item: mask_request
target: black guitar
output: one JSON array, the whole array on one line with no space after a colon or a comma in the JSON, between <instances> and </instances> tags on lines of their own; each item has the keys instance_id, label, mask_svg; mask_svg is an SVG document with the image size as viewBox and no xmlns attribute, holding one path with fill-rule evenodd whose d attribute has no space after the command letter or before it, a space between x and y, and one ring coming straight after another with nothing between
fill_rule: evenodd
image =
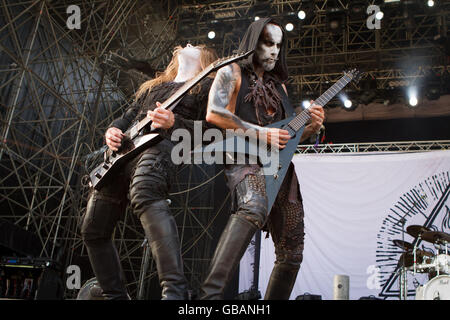
<instances>
[{"instance_id":1,"label":"black guitar","mask_svg":"<svg viewBox=\"0 0 450 320\"><path fill-rule=\"evenodd\" d=\"M256 139L249 139L237 134L220 141L216 142L205 147L199 147L194 149L193 153L205 152L210 154L213 152L225 153L229 158L233 158L231 163L236 160L236 155L240 156L244 153L253 156L253 159L257 158L262 166L265 177L266 185L266 191L268 199L268 212L270 212L294 154L303 132L305 124L311 119L309 109L305 109L299 114L269 125L267 127L283 129L288 131L291 137L284 149L280 150L276 148L262 152L259 143ZM316 105L324 106L352 80L358 80L360 73L355 69L348 72L317 99L315 101Z\"/></svg>"},{"instance_id":2,"label":"black guitar","mask_svg":"<svg viewBox=\"0 0 450 320\"><path fill-rule=\"evenodd\" d=\"M148 147L161 141L162 137L157 133L151 133L155 130L151 124L151 120L147 117L130 128L125 132L120 149L116 152L112 151L108 148L104 153L104 162L90 172L89 177L89 186L93 187L98 190L103 187L120 167L132 159ZM244 58L250 55L252 51L241 54L237 54L230 57L220 59L211 64L192 79L188 81L181 87L168 99L159 107L172 110L184 96L188 92L203 79L208 75L224 66ZM140 131L149 124L151 127L150 134L140 135Z\"/></svg>"}]
</instances>

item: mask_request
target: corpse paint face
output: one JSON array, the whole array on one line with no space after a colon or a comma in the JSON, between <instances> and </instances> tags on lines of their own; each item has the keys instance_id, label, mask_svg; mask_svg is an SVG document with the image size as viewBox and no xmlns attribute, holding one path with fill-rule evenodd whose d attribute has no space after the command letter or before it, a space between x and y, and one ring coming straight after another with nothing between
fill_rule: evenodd
<instances>
[{"instance_id":1,"label":"corpse paint face","mask_svg":"<svg viewBox=\"0 0 450 320\"><path fill-rule=\"evenodd\" d=\"M191 44L187 44L184 48L179 51L178 58L179 64L183 66L183 68L187 68L198 69L200 68L200 63L201 49L198 47L192 46Z\"/></svg>"},{"instance_id":2,"label":"corpse paint face","mask_svg":"<svg viewBox=\"0 0 450 320\"><path fill-rule=\"evenodd\" d=\"M176 78L173 80L176 82L182 82L195 76L201 69L201 48L190 45L192 44L188 44L178 52L178 70Z\"/></svg>"},{"instance_id":3,"label":"corpse paint face","mask_svg":"<svg viewBox=\"0 0 450 320\"><path fill-rule=\"evenodd\" d=\"M255 52L256 60L257 64L261 66L265 71L269 71L273 70L276 64L281 47L283 35L281 28L279 26L272 24L267 24L264 29L258 42L257 47Z\"/></svg>"}]
</instances>

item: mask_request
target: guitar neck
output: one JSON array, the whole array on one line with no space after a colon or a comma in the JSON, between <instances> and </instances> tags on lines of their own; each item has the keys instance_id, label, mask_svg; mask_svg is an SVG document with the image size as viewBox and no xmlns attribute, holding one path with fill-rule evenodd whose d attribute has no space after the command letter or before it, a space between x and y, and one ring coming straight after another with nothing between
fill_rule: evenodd
<instances>
[{"instance_id":1,"label":"guitar neck","mask_svg":"<svg viewBox=\"0 0 450 320\"><path fill-rule=\"evenodd\" d=\"M317 99L316 99L314 103L323 107L338 93L351 81L351 78L345 75L334 84ZM311 117L308 109L305 109L292 120L288 124L294 131L298 131L308 122Z\"/></svg>"},{"instance_id":2,"label":"guitar neck","mask_svg":"<svg viewBox=\"0 0 450 320\"><path fill-rule=\"evenodd\" d=\"M172 110L172 109L176 104L184 95L184 94L190 90L196 85L207 75L212 71L213 67L214 66L210 65L190 80L186 82L172 95L167 100L163 102L160 108ZM152 121L147 117L146 117L140 121L128 130L127 131L128 135L133 139L138 133L142 129Z\"/></svg>"}]
</instances>

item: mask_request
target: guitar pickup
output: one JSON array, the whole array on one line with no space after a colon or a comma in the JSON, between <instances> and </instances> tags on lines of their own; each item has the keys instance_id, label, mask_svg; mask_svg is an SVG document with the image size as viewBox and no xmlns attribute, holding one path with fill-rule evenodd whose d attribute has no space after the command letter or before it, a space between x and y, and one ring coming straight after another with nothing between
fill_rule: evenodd
<instances>
[{"instance_id":1,"label":"guitar pickup","mask_svg":"<svg viewBox=\"0 0 450 320\"><path fill-rule=\"evenodd\" d=\"M108 168L109 170L109 166L105 163L104 165L103 163L103 168L107 170Z\"/></svg>"},{"instance_id":2,"label":"guitar pickup","mask_svg":"<svg viewBox=\"0 0 450 320\"><path fill-rule=\"evenodd\" d=\"M96 173L95 176L99 179L103 178L101 177L103 176L99 173Z\"/></svg>"}]
</instances>

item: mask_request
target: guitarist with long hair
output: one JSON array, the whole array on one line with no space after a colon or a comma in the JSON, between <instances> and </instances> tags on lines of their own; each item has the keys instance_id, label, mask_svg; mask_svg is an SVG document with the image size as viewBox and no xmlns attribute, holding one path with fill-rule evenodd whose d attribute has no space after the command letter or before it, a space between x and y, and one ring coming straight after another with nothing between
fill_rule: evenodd
<instances>
[{"instance_id":1,"label":"guitarist with long hair","mask_svg":"<svg viewBox=\"0 0 450 320\"><path fill-rule=\"evenodd\" d=\"M232 192L233 212L222 234L213 257L208 274L201 288L200 299L223 299L223 292L255 232L260 228L270 232L275 246L276 260L265 295L265 299L289 299L303 258L304 232L304 216L302 200L294 168L291 163L271 211L267 212L267 196L262 168L257 164L232 164L224 166L228 186ZM283 83L288 78L286 60L286 35L280 24L269 18L265 18L251 23L240 44L239 52L255 50L246 60L223 67L218 71L210 91L206 120L223 129L254 129L260 139L264 139L273 146L282 150L290 138L289 131L275 128L264 127L292 115L294 111L288 100L286 89ZM324 119L324 112L322 106L314 105L309 108L312 121L305 127L301 140L304 140L319 130Z\"/></svg>"},{"instance_id":2,"label":"guitarist with long hair","mask_svg":"<svg viewBox=\"0 0 450 320\"><path fill-rule=\"evenodd\" d=\"M213 78L205 78L180 100L174 111L158 107L187 81L191 79L217 59L215 51L204 46L193 46L189 44L185 47L177 47L173 53L173 57L166 70L153 79L143 83L137 92L135 100L121 117L113 121L105 133L106 144L113 151L118 151L124 141L124 132L136 121L149 117L153 125L165 139L145 150L126 165L112 182L98 190L92 188L89 197L86 212L82 220L81 233L93 270L105 299L129 299L125 284L125 280L117 251L113 243L112 235L118 220L122 218L128 204L128 193L133 211L140 219L151 249L152 255L155 261L162 290L162 300L187 299L187 281L184 275L179 239L175 221L170 212L167 201L171 181L176 172L176 167L172 162L170 156L173 144L170 140L172 131L179 128L194 130L194 120L201 120L205 118L208 93Z\"/></svg>"}]
</instances>

